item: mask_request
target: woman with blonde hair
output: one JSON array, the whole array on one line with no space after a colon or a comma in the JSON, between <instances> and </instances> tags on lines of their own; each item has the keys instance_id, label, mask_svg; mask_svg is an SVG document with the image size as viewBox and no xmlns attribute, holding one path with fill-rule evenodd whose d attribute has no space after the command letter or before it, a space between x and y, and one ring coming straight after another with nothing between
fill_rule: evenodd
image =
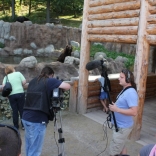
<instances>
[{"instance_id":1,"label":"woman with blonde hair","mask_svg":"<svg viewBox=\"0 0 156 156\"><path fill-rule=\"evenodd\" d=\"M25 101L25 95L23 87L26 83L26 79L25 78L20 72L16 72L13 66L9 65L10 66L6 66L5 71L6 76L4 77L2 85L3 85L4 88L6 81L7 77L9 79L7 80L11 83L12 87L12 91L9 96L8 95L9 100L13 113L13 123L14 125L18 130L19 126L19 114L21 119L22 117L23 112L23 108ZM24 128L22 122L21 121L22 127L23 130Z\"/></svg>"}]
</instances>

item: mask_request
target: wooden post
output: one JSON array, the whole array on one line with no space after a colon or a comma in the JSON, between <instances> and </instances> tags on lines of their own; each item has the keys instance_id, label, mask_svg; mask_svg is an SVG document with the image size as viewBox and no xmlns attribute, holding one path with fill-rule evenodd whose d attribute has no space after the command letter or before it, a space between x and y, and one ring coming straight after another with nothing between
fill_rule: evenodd
<instances>
[{"instance_id":1,"label":"wooden post","mask_svg":"<svg viewBox=\"0 0 156 156\"><path fill-rule=\"evenodd\" d=\"M72 86L70 90L69 106L69 111L73 112L77 112L77 100L78 94L77 96L78 90L78 78L74 77L71 78L72 84Z\"/></svg>"},{"instance_id":2,"label":"wooden post","mask_svg":"<svg viewBox=\"0 0 156 156\"><path fill-rule=\"evenodd\" d=\"M135 116L135 121L134 126L132 132L130 136L130 139L137 140L140 138L140 134L142 125L142 117L144 104L146 87L147 74L148 70L149 52L149 43L147 42L146 35L147 18L148 16L148 4L147 0L141 0L140 20L139 22L138 35L138 36L136 52L134 70L134 74L136 78L137 89L139 97L138 108L138 113L136 117Z\"/></svg>"},{"instance_id":3,"label":"wooden post","mask_svg":"<svg viewBox=\"0 0 156 156\"><path fill-rule=\"evenodd\" d=\"M90 42L86 39L88 38L87 27L87 23L89 4L89 0L84 0L83 18L82 28L81 43L80 61L79 72L79 76L78 93L78 106L77 104L78 113L82 114L86 113L87 107L88 89L88 72L85 68L87 63L89 62L90 54Z\"/></svg>"}]
</instances>

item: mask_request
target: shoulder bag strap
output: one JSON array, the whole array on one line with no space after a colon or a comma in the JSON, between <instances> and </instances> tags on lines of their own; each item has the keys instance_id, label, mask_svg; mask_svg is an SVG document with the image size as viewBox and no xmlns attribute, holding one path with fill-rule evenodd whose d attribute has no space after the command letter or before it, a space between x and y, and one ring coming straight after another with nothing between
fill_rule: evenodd
<instances>
[{"instance_id":1,"label":"shoulder bag strap","mask_svg":"<svg viewBox=\"0 0 156 156\"><path fill-rule=\"evenodd\" d=\"M8 75L6 75L6 82L9 82Z\"/></svg>"}]
</instances>

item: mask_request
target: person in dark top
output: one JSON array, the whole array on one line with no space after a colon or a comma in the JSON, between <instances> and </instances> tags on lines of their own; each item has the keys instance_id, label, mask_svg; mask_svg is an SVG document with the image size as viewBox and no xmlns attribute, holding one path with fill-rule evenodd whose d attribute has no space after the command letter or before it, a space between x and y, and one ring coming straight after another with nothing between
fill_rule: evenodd
<instances>
[{"instance_id":1,"label":"person in dark top","mask_svg":"<svg viewBox=\"0 0 156 156\"><path fill-rule=\"evenodd\" d=\"M65 89L63 90L68 90L70 89L70 85L55 78L53 78L54 74L54 72L52 68L48 66L45 66L42 70L40 75L30 81L27 91L26 100L24 107L24 109L22 119L25 129L25 146L26 156L40 156L42 150L44 138L46 130L46 127L49 121L49 99L51 98L53 89L58 88Z\"/></svg>"}]
</instances>

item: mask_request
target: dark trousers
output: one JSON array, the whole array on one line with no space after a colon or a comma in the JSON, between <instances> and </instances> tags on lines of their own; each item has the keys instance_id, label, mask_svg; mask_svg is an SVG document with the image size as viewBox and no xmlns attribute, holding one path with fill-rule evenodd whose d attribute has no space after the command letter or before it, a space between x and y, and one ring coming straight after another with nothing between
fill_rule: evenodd
<instances>
[{"instance_id":1,"label":"dark trousers","mask_svg":"<svg viewBox=\"0 0 156 156\"><path fill-rule=\"evenodd\" d=\"M22 119L23 109L25 101L25 93L17 93L19 94L14 94L9 96L9 100L13 113L13 123L14 125L18 130L19 126L19 120L18 122L19 118L19 114L21 119ZM23 127L22 120L21 122L21 123Z\"/></svg>"}]
</instances>

